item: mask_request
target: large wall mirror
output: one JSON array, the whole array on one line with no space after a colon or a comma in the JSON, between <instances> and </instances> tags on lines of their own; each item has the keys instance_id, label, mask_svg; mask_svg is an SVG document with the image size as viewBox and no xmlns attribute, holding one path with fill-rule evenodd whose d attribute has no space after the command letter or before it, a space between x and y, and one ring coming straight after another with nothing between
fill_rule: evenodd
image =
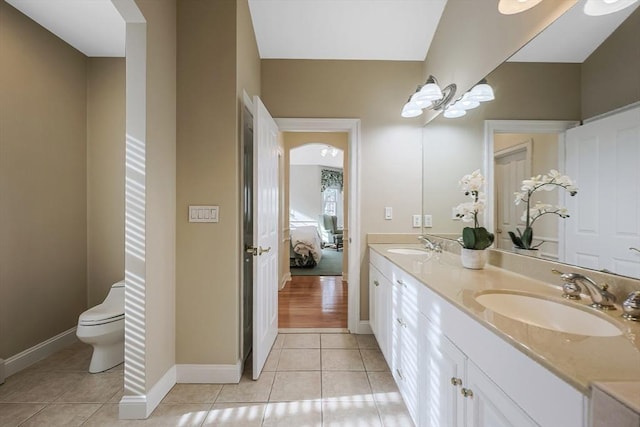
<instances>
[{"instance_id":1,"label":"large wall mirror","mask_svg":"<svg viewBox=\"0 0 640 427\"><path fill-rule=\"evenodd\" d=\"M536 193L531 201L568 207L569 218L549 214L537 220L533 227L536 243L544 241L533 254L543 258L640 279L640 220L640 9L637 5L615 13L598 17L586 17L583 12L584 2L580 2L507 61L499 66L486 78L494 89L496 99L468 112L465 117L454 119L439 116L423 128L423 212L432 215L433 227L425 229L425 233L456 239L467 224L456 219L452 208L467 200L458 185L460 178L478 169L485 175L487 183L487 208L482 218L486 227L496 233L495 250L515 250L507 232L523 227L523 205L514 205L514 192L519 191L523 179L557 170L570 176L578 185L578 193L574 198L561 188ZM600 35L586 44L574 43L568 35L567 20L578 26L579 32ZM617 238L606 241L598 238L605 228ZM626 117L617 130L608 127L621 116ZM585 147L595 148L591 155Z\"/></svg>"}]
</instances>

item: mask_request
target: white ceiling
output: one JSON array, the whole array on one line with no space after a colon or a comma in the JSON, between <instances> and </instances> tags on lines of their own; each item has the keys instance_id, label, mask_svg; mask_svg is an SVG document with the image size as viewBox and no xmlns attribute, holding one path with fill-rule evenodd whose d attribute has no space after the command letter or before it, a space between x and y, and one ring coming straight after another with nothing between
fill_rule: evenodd
<instances>
[{"instance_id":1,"label":"white ceiling","mask_svg":"<svg viewBox=\"0 0 640 427\"><path fill-rule=\"evenodd\" d=\"M388 60L401 60L420 61L424 60L447 0L249 0L249 4L259 51L261 58L296 59Z\"/></svg>"},{"instance_id":2,"label":"white ceiling","mask_svg":"<svg viewBox=\"0 0 640 427\"><path fill-rule=\"evenodd\" d=\"M599 16L588 16L583 11L586 0L582 0L511 57L510 62L546 62L583 63L588 57L640 4L639 2L632 6L611 14Z\"/></svg>"},{"instance_id":3,"label":"white ceiling","mask_svg":"<svg viewBox=\"0 0 640 427\"><path fill-rule=\"evenodd\" d=\"M125 22L110 0L4 0L8 3L87 56L104 57L125 57Z\"/></svg>"},{"instance_id":4,"label":"white ceiling","mask_svg":"<svg viewBox=\"0 0 640 427\"><path fill-rule=\"evenodd\" d=\"M423 61L447 0L249 0L258 46L261 58L391 60L408 60ZM10 4L88 56L125 56L125 23L110 0L5 0ZM580 0L578 4L512 57L511 62L582 62L639 6L640 2L613 14L595 17L583 14L585 0Z\"/></svg>"}]
</instances>

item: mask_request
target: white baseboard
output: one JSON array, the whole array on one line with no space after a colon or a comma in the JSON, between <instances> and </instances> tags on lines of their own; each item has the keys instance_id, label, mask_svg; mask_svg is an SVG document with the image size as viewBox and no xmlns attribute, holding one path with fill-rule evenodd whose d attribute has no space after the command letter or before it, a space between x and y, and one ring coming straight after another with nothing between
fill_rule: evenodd
<instances>
[{"instance_id":1,"label":"white baseboard","mask_svg":"<svg viewBox=\"0 0 640 427\"><path fill-rule=\"evenodd\" d=\"M61 349L66 347L77 341L76 332L76 327L74 327L15 355L10 357L4 361L4 374L1 373L2 368L0 368L0 379L4 376L8 377L26 368L56 352Z\"/></svg>"},{"instance_id":2,"label":"white baseboard","mask_svg":"<svg viewBox=\"0 0 640 427\"><path fill-rule=\"evenodd\" d=\"M283 276L283 277L280 284L279 290L281 290L285 287L286 283L292 279L290 271Z\"/></svg>"},{"instance_id":3,"label":"white baseboard","mask_svg":"<svg viewBox=\"0 0 640 427\"><path fill-rule=\"evenodd\" d=\"M200 364L186 364L176 365L177 369L177 383L209 383L213 384L234 383L238 383L242 375L242 362L238 361L235 365L230 364L226 365Z\"/></svg>"},{"instance_id":4,"label":"white baseboard","mask_svg":"<svg viewBox=\"0 0 640 427\"><path fill-rule=\"evenodd\" d=\"M371 328L368 320L360 320L359 324L358 324L356 333L359 334L373 334L373 332Z\"/></svg>"},{"instance_id":5,"label":"white baseboard","mask_svg":"<svg viewBox=\"0 0 640 427\"><path fill-rule=\"evenodd\" d=\"M119 419L146 419L153 411L176 383L176 367L174 364L149 391L147 395L137 396L124 396L119 403Z\"/></svg>"}]
</instances>

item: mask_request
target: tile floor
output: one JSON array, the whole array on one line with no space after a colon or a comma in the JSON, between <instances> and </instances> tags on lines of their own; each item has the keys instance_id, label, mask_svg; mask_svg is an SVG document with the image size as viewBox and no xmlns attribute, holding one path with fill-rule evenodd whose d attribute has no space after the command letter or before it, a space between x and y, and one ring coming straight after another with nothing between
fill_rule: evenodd
<instances>
[{"instance_id":1,"label":"tile floor","mask_svg":"<svg viewBox=\"0 0 640 427\"><path fill-rule=\"evenodd\" d=\"M123 394L123 365L101 374L88 374L87 370L92 348L79 342L9 378L0 388L0 426L158 426L227 426L250 427L256 426L331 427L407 427L413 424L374 337L370 335L296 333L279 335L258 381L252 381L249 367L239 384L176 384L147 420L118 420L118 403Z\"/></svg>"}]
</instances>

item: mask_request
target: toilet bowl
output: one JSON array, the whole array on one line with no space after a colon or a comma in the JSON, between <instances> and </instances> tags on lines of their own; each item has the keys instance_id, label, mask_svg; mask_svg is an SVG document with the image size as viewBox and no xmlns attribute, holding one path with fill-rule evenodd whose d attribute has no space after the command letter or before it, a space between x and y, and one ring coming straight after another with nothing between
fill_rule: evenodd
<instances>
[{"instance_id":1,"label":"toilet bowl","mask_svg":"<svg viewBox=\"0 0 640 427\"><path fill-rule=\"evenodd\" d=\"M93 353L89 369L90 373L102 372L124 362L124 302L125 284L124 280L113 284L104 302L82 313L79 318L76 334L79 340L93 346Z\"/></svg>"}]
</instances>

